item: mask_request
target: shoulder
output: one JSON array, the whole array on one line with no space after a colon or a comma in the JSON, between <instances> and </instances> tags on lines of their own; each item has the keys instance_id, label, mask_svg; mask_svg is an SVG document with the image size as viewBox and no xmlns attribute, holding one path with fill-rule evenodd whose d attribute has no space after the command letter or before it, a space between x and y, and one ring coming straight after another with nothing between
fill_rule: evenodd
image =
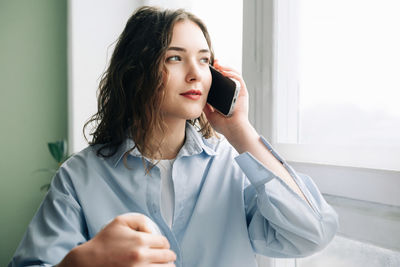
<instances>
[{"instance_id":1,"label":"shoulder","mask_svg":"<svg viewBox=\"0 0 400 267\"><path fill-rule=\"evenodd\" d=\"M97 155L98 146L89 146L84 149L74 154L63 163L59 168L53 180L52 186L60 188L67 186L72 186L77 183L83 183L103 166L111 165L109 158L105 158Z\"/></svg>"},{"instance_id":2,"label":"shoulder","mask_svg":"<svg viewBox=\"0 0 400 267\"><path fill-rule=\"evenodd\" d=\"M94 164L98 164L100 162L104 162L105 160L106 159L102 157L97 155L98 146L89 146L79 152L75 153L67 160L62 164L60 168L63 169L79 168Z\"/></svg>"}]
</instances>

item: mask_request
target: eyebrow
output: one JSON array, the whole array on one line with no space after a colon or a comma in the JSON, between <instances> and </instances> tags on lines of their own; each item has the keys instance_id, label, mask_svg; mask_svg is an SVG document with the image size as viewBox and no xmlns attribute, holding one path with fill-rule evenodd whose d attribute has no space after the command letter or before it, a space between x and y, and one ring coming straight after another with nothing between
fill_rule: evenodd
<instances>
[{"instance_id":1,"label":"eyebrow","mask_svg":"<svg viewBox=\"0 0 400 267\"><path fill-rule=\"evenodd\" d=\"M185 48L172 46L173 47L170 47L166 50L170 50L183 52L187 52L187 50ZM201 49L197 52L202 53L210 53L210 50L208 49Z\"/></svg>"}]
</instances>

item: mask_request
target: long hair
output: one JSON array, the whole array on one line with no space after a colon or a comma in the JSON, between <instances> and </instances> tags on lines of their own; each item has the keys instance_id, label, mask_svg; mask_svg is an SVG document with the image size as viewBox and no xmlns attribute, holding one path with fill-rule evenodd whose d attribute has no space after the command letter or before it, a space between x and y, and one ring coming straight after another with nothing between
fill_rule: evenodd
<instances>
[{"instance_id":1,"label":"long hair","mask_svg":"<svg viewBox=\"0 0 400 267\"><path fill-rule=\"evenodd\" d=\"M86 139L85 130L89 124L94 124L94 130L90 133L92 140L87 142L91 145L100 145L97 151L98 156L108 157L113 156L126 138L131 138L136 145L130 151L136 147L142 155L150 157L160 151L152 151L152 147L157 147L152 139L153 133L158 131L165 132L166 126L160 109L163 98L163 93L164 88L163 79L167 73L165 65L165 55L172 38L173 27L178 21L190 20L198 25L203 33L211 52L211 64L213 64L214 56L209 35L205 24L198 18L192 14L182 9L174 10L164 10L154 7L145 6L136 10L130 18L118 40L107 70L103 75L99 84L98 95L98 111L85 124L83 131ZM216 134L208 122L203 112L200 117L188 122L198 126L200 131L206 139Z\"/></svg>"}]
</instances>

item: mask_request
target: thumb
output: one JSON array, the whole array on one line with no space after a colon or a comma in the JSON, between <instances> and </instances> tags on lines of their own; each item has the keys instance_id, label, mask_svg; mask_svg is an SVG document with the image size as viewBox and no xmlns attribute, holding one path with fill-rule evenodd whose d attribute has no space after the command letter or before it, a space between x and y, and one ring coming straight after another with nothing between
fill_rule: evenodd
<instances>
[{"instance_id":1,"label":"thumb","mask_svg":"<svg viewBox=\"0 0 400 267\"><path fill-rule=\"evenodd\" d=\"M149 233L162 235L162 233L160 229L156 223L147 216L143 214L139 213L128 213L121 215L127 226L128 226L132 229L137 231Z\"/></svg>"},{"instance_id":2,"label":"thumb","mask_svg":"<svg viewBox=\"0 0 400 267\"><path fill-rule=\"evenodd\" d=\"M121 215L117 216L118 220L118 221L132 229L136 231L144 232L148 233L152 233L152 229L149 227L148 220L150 220L148 217L140 213L126 213Z\"/></svg>"}]
</instances>

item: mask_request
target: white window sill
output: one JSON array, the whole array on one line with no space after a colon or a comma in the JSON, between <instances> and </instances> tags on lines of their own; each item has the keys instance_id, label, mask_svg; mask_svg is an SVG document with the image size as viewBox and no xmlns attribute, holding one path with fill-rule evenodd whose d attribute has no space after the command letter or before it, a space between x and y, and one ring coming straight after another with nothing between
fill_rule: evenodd
<instances>
[{"instance_id":1,"label":"white window sill","mask_svg":"<svg viewBox=\"0 0 400 267\"><path fill-rule=\"evenodd\" d=\"M396 171L390 171L362 168L327 165L309 163L289 162L289 163L296 171L307 174L314 180L321 192L330 195L339 196L351 199L356 199L371 202L381 203L381 204L400 207L400 196L398 190L400 187L400 172Z\"/></svg>"},{"instance_id":2,"label":"white window sill","mask_svg":"<svg viewBox=\"0 0 400 267\"><path fill-rule=\"evenodd\" d=\"M386 205L363 201L328 195L324 195L325 198L330 205L335 209L339 216L339 227L338 234L342 236L357 240L361 242L368 243L384 248L398 251L400 254L400 207Z\"/></svg>"},{"instance_id":3,"label":"white window sill","mask_svg":"<svg viewBox=\"0 0 400 267\"><path fill-rule=\"evenodd\" d=\"M386 249L366 243L353 240L340 236L336 236L326 249L309 257L301 259L296 259L295 267L322 267L320 266L329 267L346 266L357 267L395 267L400 266L400 252Z\"/></svg>"}]
</instances>

